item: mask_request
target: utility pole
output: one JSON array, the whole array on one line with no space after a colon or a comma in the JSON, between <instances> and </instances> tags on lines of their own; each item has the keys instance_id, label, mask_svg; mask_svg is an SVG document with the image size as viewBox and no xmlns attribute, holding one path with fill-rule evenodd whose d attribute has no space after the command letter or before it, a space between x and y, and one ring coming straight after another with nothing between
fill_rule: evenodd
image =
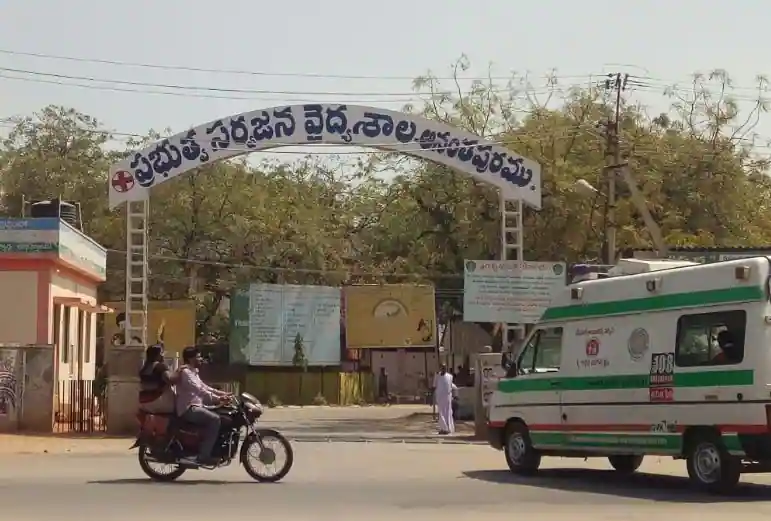
<instances>
[{"instance_id":1,"label":"utility pole","mask_svg":"<svg viewBox=\"0 0 771 521\"><path fill-rule=\"evenodd\" d=\"M616 94L614 117L606 123L606 163L605 172L607 176L607 206L605 233L605 263L609 265L615 265L616 243L616 179L618 166L621 162L621 155L619 139L619 124L621 105L621 94L626 88L629 78L629 74L614 73L616 74L608 74L608 78L605 82L605 88L615 90Z\"/></svg>"}]
</instances>

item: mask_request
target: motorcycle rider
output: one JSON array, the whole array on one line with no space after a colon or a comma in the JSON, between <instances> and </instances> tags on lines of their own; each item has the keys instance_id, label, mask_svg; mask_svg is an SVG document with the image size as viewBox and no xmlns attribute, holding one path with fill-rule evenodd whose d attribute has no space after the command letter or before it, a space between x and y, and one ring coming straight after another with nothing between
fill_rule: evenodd
<instances>
[{"instance_id":1,"label":"motorcycle rider","mask_svg":"<svg viewBox=\"0 0 771 521\"><path fill-rule=\"evenodd\" d=\"M225 404L231 398L231 394L213 388L205 384L199 376L199 369L203 363L203 359L199 350L195 347L187 347L182 351L183 365L179 370L177 388L177 414L185 421L199 427L201 432L201 438L197 460L186 461L187 463L207 466L215 465L219 462L211 455L220 430L221 418L217 413L205 407L207 405L218 405Z\"/></svg>"}]
</instances>

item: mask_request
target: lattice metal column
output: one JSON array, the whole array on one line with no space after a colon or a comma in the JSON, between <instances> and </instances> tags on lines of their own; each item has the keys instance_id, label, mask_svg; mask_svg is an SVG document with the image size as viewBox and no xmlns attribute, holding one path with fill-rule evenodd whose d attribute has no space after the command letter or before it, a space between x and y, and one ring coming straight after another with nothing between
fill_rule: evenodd
<instances>
[{"instance_id":1,"label":"lattice metal column","mask_svg":"<svg viewBox=\"0 0 771 521\"><path fill-rule=\"evenodd\" d=\"M148 275L148 240L149 200L131 202L127 204L126 229L127 242L126 247L126 286L125 309L126 318L125 327L125 344L130 345L136 345L135 337L141 339L141 345L147 345L147 317L149 284Z\"/></svg>"},{"instance_id":2,"label":"lattice metal column","mask_svg":"<svg viewBox=\"0 0 771 521\"><path fill-rule=\"evenodd\" d=\"M511 200L500 194L501 224L501 260L515 260L520 261L524 260L523 227L523 205L521 200ZM524 324L504 324L502 334L503 343L502 348L504 352L510 350L513 342L524 338L526 331Z\"/></svg>"}]
</instances>

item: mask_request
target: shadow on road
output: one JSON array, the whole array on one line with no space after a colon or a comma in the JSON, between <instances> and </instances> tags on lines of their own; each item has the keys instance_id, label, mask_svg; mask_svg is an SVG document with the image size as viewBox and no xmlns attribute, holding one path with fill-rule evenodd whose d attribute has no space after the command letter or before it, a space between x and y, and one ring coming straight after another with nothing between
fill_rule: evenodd
<instances>
[{"instance_id":1,"label":"shadow on road","mask_svg":"<svg viewBox=\"0 0 771 521\"><path fill-rule=\"evenodd\" d=\"M630 476L619 476L618 472L589 469L549 469L539 471L537 475L531 477L517 476L506 470L487 470L462 472L466 477L477 480L496 483L506 483L564 491L601 494L637 499L681 503L714 503L771 501L771 486L752 484L741 484L730 496L713 496L693 489L686 478L674 476L637 473Z\"/></svg>"},{"instance_id":2,"label":"shadow on road","mask_svg":"<svg viewBox=\"0 0 771 521\"><path fill-rule=\"evenodd\" d=\"M195 479L193 480L186 480L182 479L177 481L169 482L155 482L147 478L133 478L131 479L97 480L93 481L88 481L87 484L92 485L135 485L171 486L206 485L228 485L247 484L278 485L278 483L259 483L253 480L232 481L208 480Z\"/></svg>"}]
</instances>

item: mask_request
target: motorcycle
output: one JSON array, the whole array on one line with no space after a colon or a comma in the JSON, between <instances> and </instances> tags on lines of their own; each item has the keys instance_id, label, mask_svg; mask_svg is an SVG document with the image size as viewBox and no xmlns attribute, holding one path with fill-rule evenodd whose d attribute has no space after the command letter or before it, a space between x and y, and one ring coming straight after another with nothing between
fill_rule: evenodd
<instances>
[{"instance_id":1,"label":"motorcycle","mask_svg":"<svg viewBox=\"0 0 771 521\"><path fill-rule=\"evenodd\" d=\"M190 469L212 470L229 465L237 458L249 476L260 482L277 482L287 475L293 464L293 450L288 440L276 430L255 427L256 423L265 410L256 397L248 393L242 393L228 404L212 408L223 420L212 455L219 462L212 466L191 465L182 461L196 456L200 440L198 428L174 414L151 414L140 411L137 415L140 427L136 440L130 449L138 448L138 461L143 472L154 481L174 481ZM260 472L250 456L252 449L259 450L255 460L267 466L276 462L277 452L267 443L275 441L286 453L286 462L275 472ZM164 470L155 469L155 464L168 468Z\"/></svg>"}]
</instances>

